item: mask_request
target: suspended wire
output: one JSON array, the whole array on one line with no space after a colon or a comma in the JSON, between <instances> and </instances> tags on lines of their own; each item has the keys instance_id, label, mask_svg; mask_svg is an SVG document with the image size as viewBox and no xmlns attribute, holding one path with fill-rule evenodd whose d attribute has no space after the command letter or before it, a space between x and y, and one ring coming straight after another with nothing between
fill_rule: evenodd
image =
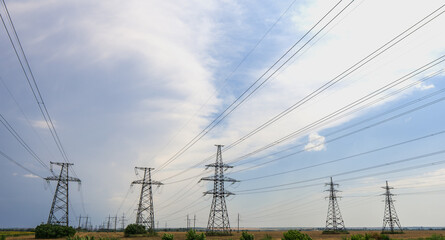
<instances>
[{"instance_id":1,"label":"suspended wire","mask_svg":"<svg viewBox=\"0 0 445 240\"><path fill-rule=\"evenodd\" d=\"M268 80L277 72L276 71L273 73L248 94L247 93L271 70L297 45L323 20L339 5L342 0L341 0L333 7L307 32L284 54L264 73L251 85L233 102L221 113L206 127L168 160L161 165L157 170L158 172L164 168L179 157L181 155L190 148L198 141L214 128L248 98L261 86ZM336 18L342 12L354 1L351 1L346 7L342 9L340 13L339 13L324 26L322 30ZM313 39L317 35L321 32L321 30L298 50L297 53ZM292 58L297 54L295 53L280 66L278 70Z\"/></svg>"},{"instance_id":2,"label":"suspended wire","mask_svg":"<svg viewBox=\"0 0 445 240\"><path fill-rule=\"evenodd\" d=\"M239 180L243 182L249 181L266 178L275 176L282 175L295 172L312 168L320 166L334 163L361 156L392 148L400 146L405 144L412 143L418 141L423 140L427 138L434 137L445 133L445 129L434 133L415 138L400 142L382 147L377 148L363 152L339 158L333 160L327 161L321 163L315 164L308 166L290 170L285 171L266 175L262 176L255 177L244 179Z\"/></svg>"},{"instance_id":3,"label":"suspended wire","mask_svg":"<svg viewBox=\"0 0 445 240\"><path fill-rule=\"evenodd\" d=\"M4 87L7 91L9 95L14 102L17 106L19 110L20 111L30 127L43 145L52 158L55 159L55 158L51 151L49 151L49 149L45 142L42 138L41 136L36 130L34 126L31 122L29 118L19 103L10 90L7 85L4 81L2 77L0 77L0 81L1 81Z\"/></svg>"},{"instance_id":4,"label":"suspended wire","mask_svg":"<svg viewBox=\"0 0 445 240\"><path fill-rule=\"evenodd\" d=\"M300 135L300 134L337 116L359 105L400 84L432 68L445 61L445 55L442 56L423 66L384 86L380 88L337 110L321 118L316 121L309 124L304 127L285 136L267 145L249 153L238 158L230 163L235 163L240 161L240 160L270 148L271 147ZM340 118L345 116L341 116Z\"/></svg>"},{"instance_id":5,"label":"suspended wire","mask_svg":"<svg viewBox=\"0 0 445 240\"><path fill-rule=\"evenodd\" d=\"M250 56L257 48L266 37L277 24L296 2L296 0L293 0L285 10L279 17L267 30L262 36L250 50L228 75L224 78L223 83L220 89L222 89L226 86L228 81L233 75ZM208 103L213 96L217 94L218 90L215 90L207 99L201 106L193 115L181 128L167 143L159 152L162 152L183 130L191 121ZM152 158L153 159L160 153L156 153Z\"/></svg>"},{"instance_id":6,"label":"suspended wire","mask_svg":"<svg viewBox=\"0 0 445 240\"><path fill-rule=\"evenodd\" d=\"M232 172L231 174L244 171L278 161L297 154L305 152L309 150L314 149L328 143L336 141L354 134L368 129L377 126L386 122L400 117L410 113L424 108L437 103L444 100L444 98L440 98L440 99L430 102L419 107L402 113L392 117L387 118L378 122L361 128L337 137L315 145L298 151L293 153L288 154L262 163L239 170ZM445 92L445 87L444 89L434 92L433 93L418 99L416 99L400 106L398 106L385 112L369 118L336 131L325 136L330 136L334 134L345 130L350 129L361 124L383 116L396 111L417 103L441 93ZM298 146L306 145L304 144L299 144Z\"/></svg>"},{"instance_id":7,"label":"suspended wire","mask_svg":"<svg viewBox=\"0 0 445 240\"><path fill-rule=\"evenodd\" d=\"M445 6L443 5L417 22L377 49L338 75L334 78L327 82L317 89L282 112L266 122L259 127L252 131L248 134L229 145L224 148L223 151L226 151L237 145L278 120L316 96L320 94L327 89L345 78L374 59L385 52L417 31L444 13L444 11L440 12L437 14L436 13ZM211 158L213 155L200 162L201 164ZM173 178L179 175L177 173L169 178ZM186 172L186 170L182 172ZM432 15L436 14L435 16Z\"/></svg>"},{"instance_id":8,"label":"suspended wire","mask_svg":"<svg viewBox=\"0 0 445 240\"><path fill-rule=\"evenodd\" d=\"M263 163L248 167L244 169L234 171L228 174L233 174L251 169L271 163L306 151L320 146L324 144L336 141L351 135L368 129L384 123L391 120L396 119L394 118L388 118L376 124L369 125L351 133L346 134L327 141L323 143L315 145L309 148L285 155L275 159L273 159ZM373 117L366 119L354 124L338 130L326 135L326 136L330 136L343 131L380 117L404 108L429 98L445 92L445 88L440 90L439 90L422 97L409 102L379 114ZM386 95L367 105L370 106L376 103L401 92L411 87L416 85L420 82L422 82L443 72L444 70L442 69L420 80L410 84L398 90ZM275 154L274 152L273 154L236 165L237 166L252 162L257 161ZM303 143L284 150L292 149L306 145L306 143ZM396 118L408 114L414 111L408 111L396 117ZM421 109L437 102L427 104L417 110ZM365 109L366 106L363 106L358 110ZM172 182L173 183L181 182L183 180ZM229 163L234 163L237 161L233 161ZM351 113L345 114L347 115ZM336 118L339 119L340 117Z\"/></svg>"},{"instance_id":9,"label":"suspended wire","mask_svg":"<svg viewBox=\"0 0 445 240\"><path fill-rule=\"evenodd\" d=\"M0 155L1 155L8 160L15 164L29 173L42 179L44 179L43 177L29 169L21 164L20 163L9 156L2 151L0 149Z\"/></svg>"},{"instance_id":10,"label":"suspended wire","mask_svg":"<svg viewBox=\"0 0 445 240\"><path fill-rule=\"evenodd\" d=\"M441 70L437 71L430 75L421 79L390 93L375 100L365 105L351 111L347 113L330 120L322 124L321 126L334 122L340 119L367 108L370 107L379 102L389 98L423 82L444 72L445 70L441 69ZM298 145L287 148L249 161L242 161L244 159L238 158L229 163L238 163L234 165L238 166L257 161L262 159L267 158L282 152L295 149L296 147L300 147L306 145L306 143L298 144ZM337 133L374 119L375 118L369 118L352 125L330 133L324 136L327 137ZM426 96L429 97L442 93L445 89L443 89ZM398 110L399 108L384 112L381 116L388 113L392 111ZM411 102L414 103L426 97L423 97ZM321 137L314 139L315 141L320 140L324 137ZM238 162L243 162L239 163Z\"/></svg>"},{"instance_id":11,"label":"suspended wire","mask_svg":"<svg viewBox=\"0 0 445 240\"><path fill-rule=\"evenodd\" d=\"M37 84L36 80L32 71L18 35L14 25L8 9L4 0L1 1L6 13L6 18L13 33L13 37L11 36L10 31L7 26L1 14L0 15L3 24L18 60L21 66L23 72L41 113L44 119L56 145L63 158L66 163L70 163L69 162L68 158L55 127L42 96L41 92ZM72 167L71 170L76 178L77 175ZM15 39L16 44L14 42ZM16 47L17 43L18 47Z\"/></svg>"},{"instance_id":12,"label":"suspended wire","mask_svg":"<svg viewBox=\"0 0 445 240\"><path fill-rule=\"evenodd\" d=\"M346 182L370 177L374 177L380 175L390 174L412 170L416 170L422 168L429 167L437 165L445 164L445 160L441 160L443 161L438 161L430 163L422 164L393 170L375 173L373 173L356 177L347 178L338 180L337 178L336 182ZM273 189L262 191L239 193L236 192L237 195L243 195L250 194L265 193L290 190L301 188L311 187L315 186L319 186L321 183L314 183L316 184L311 184L300 186L290 187L278 189ZM329 176L324 177L327 178L331 176Z\"/></svg>"},{"instance_id":13,"label":"suspended wire","mask_svg":"<svg viewBox=\"0 0 445 240\"><path fill-rule=\"evenodd\" d=\"M45 168L45 169L50 170L50 169L40 158L29 146L17 132L3 116L0 112L0 121L3 125L10 133L20 144L37 162Z\"/></svg>"}]
</instances>

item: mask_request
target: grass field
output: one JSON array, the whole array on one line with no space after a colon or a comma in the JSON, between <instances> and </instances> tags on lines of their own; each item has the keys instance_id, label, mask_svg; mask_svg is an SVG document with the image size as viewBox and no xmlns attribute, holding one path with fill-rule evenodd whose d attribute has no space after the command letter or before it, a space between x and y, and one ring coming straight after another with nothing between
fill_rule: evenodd
<instances>
[{"instance_id":1,"label":"grass field","mask_svg":"<svg viewBox=\"0 0 445 240\"><path fill-rule=\"evenodd\" d=\"M424 230L420 231L407 231L403 234L398 234L390 235L390 239L419 239L429 237L434 234L441 235L445 236L445 230ZM350 231L350 234L327 235L323 235L321 231L301 231L304 233L308 234L312 239L316 240L320 239L333 240L340 240L345 237L356 234L374 233L372 232L380 233L380 231ZM124 239L131 240L148 239L155 240L161 240L161 236L165 233L160 231L158 237L145 237L124 238L123 233L121 232L113 233L83 232L75 234L81 236L93 236L97 238L102 237L111 237ZM266 236L266 234L270 235L274 240L280 240L283 234L283 231L249 231L249 233L253 234L256 240L260 240ZM241 233L234 232L232 236L223 236L207 237L207 240L230 240L228 239L239 240ZM174 240L185 240L185 232L168 232L174 235ZM6 239L34 239L34 235L26 235L28 236L8 237Z\"/></svg>"}]
</instances>

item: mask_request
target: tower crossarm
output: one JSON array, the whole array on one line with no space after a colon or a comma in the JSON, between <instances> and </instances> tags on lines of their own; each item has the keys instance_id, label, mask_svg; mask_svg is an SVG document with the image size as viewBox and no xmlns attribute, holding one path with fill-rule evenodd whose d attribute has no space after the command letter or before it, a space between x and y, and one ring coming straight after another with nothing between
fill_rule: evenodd
<instances>
[{"instance_id":1,"label":"tower crossarm","mask_svg":"<svg viewBox=\"0 0 445 240\"><path fill-rule=\"evenodd\" d=\"M66 177L62 179L63 181L78 182L80 183L81 181L80 179L72 177ZM56 176L49 176L51 177L46 177L45 180L48 181L59 181L60 179L60 177Z\"/></svg>"},{"instance_id":2,"label":"tower crossarm","mask_svg":"<svg viewBox=\"0 0 445 240\"><path fill-rule=\"evenodd\" d=\"M226 190L222 193L220 192L215 192L214 190L210 190L205 192L204 191L204 195L211 194L219 194L227 196L234 195L235 195L235 194L231 192Z\"/></svg>"},{"instance_id":3,"label":"tower crossarm","mask_svg":"<svg viewBox=\"0 0 445 240\"><path fill-rule=\"evenodd\" d=\"M226 169L229 168L233 168L233 166L227 164L213 163L211 164L206 165L205 164L206 168L213 167L221 167Z\"/></svg>"},{"instance_id":4,"label":"tower crossarm","mask_svg":"<svg viewBox=\"0 0 445 240\"><path fill-rule=\"evenodd\" d=\"M214 181L231 182L238 182L240 181L232 178L227 177L219 178L215 176L208 176L210 177L205 177L201 178L201 181Z\"/></svg>"}]
</instances>

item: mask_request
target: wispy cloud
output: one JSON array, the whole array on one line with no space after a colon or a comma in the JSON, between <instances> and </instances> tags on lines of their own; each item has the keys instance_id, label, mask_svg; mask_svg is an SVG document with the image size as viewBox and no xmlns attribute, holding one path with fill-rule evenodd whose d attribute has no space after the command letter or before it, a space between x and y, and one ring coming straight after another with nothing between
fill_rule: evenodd
<instances>
[{"instance_id":1,"label":"wispy cloud","mask_svg":"<svg viewBox=\"0 0 445 240\"><path fill-rule=\"evenodd\" d=\"M308 144L305 145L304 149L307 151L319 151L326 150L325 141L325 137L320 135L317 133L310 133L308 137Z\"/></svg>"}]
</instances>

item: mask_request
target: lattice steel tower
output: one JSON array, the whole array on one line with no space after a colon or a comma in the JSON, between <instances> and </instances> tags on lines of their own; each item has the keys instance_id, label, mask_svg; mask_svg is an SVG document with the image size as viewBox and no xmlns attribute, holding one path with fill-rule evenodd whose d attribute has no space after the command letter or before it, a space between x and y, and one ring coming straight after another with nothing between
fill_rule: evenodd
<instances>
[{"instance_id":1,"label":"lattice steel tower","mask_svg":"<svg viewBox=\"0 0 445 240\"><path fill-rule=\"evenodd\" d=\"M381 188L385 189L385 193L381 195L385 195L385 209L384 213L383 224L382 233L402 233L403 231L400 223L393 203L394 201L392 198L393 194L389 190L394 188L388 186L388 181L386 181L386 186ZM396 231L395 228L399 228Z\"/></svg>"},{"instance_id":2,"label":"lattice steel tower","mask_svg":"<svg viewBox=\"0 0 445 240\"><path fill-rule=\"evenodd\" d=\"M329 191L329 197L328 195L329 200L328 211L327 215L325 232L327 233L334 232L346 232L345 226L341 214L340 209L338 205L337 198L339 197L335 194L339 191L334 188L338 186L338 184L333 184L332 176L330 179L330 183L329 183L324 184L330 188L325 191Z\"/></svg>"},{"instance_id":3,"label":"lattice steel tower","mask_svg":"<svg viewBox=\"0 0 445 240\"><path fill-rule=\"evenodd\" d=\"M212 194L213 198L209 216L207 228L207 232L225 232L229 233L231 231L230 226L227 208L226 205L225 197L234 194L226 190L224 186L225 182L231 182L233 183L238 181L232 178L224 177L224 171L228 169L234 167L224 164L222 159L221 148L223 145L217 145L217 151L216 162L213 164L206 165L207 168L211 167L215 167L215 172L214 176L212 176L201 178L201 180L214 182L214 186L213 190L208 191L204 192L205 195Z\"/></svg>"},{"instance_id":4,"label":"lattice steel tower","mask_svg":"<svg viewBox=\"0 0 445 240\"><path fill-rule=\"evenodd\" d=\"M55 165L61 166L61 170L59 176L54 175L50 177L44 179L48 181L57 181L57 186L55 191L53 200L47 223L49 224L64 225L69 226L69 182L76 182L81 183L80 179L72 177L69 177L69 166L73 166L73 163L50 162L51 166L51 172L52 170L52 166Z\"/></svg>"},{"instance_id":5,"label":"lattice steel tower","mask_svg":"<svg viewBox=\"0 0 445 240\"><path fill-rule=\"evenodd\" d=\"M153 201L152 186L155 185L159 186L164 184L158 181L152 181L151 176L151 170L154 170L154 168L139 167L135 167L135 171L142 170L144 174L142 179L133 181L132 184L142 184L141 190L136 219L136 224L145 225L150 231L154 231L155 228L154 213Z\"/></svg>"}]
</instances>

